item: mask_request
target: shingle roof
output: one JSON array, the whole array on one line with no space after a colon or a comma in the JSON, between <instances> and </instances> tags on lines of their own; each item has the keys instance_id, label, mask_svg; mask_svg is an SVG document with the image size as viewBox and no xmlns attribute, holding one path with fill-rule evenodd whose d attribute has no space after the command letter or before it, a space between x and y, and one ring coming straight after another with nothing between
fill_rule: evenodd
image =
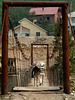
<instances>
[{"instance_id":1,"label":"shingle roof","mask_svg":"<svg viewBox=\"0 0 75 100\"><path fill-rule=\"evenodd\" d=\"M32 8L30 9L30 13L35 12L35 15L45 15L56 14L58 10L59 7L44 7L40 8Z\"/></svg>"}]
</instances>

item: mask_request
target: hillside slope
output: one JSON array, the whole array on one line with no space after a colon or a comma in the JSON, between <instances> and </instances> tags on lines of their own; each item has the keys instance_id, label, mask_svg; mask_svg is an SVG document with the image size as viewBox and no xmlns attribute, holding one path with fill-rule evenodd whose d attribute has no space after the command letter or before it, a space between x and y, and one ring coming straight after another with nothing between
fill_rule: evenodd
<instances>
[{"instance_id":1,"label":"hillside slope","mask_svg":"<svg viewBox=\"0 0 75 100\"><path fill-rule=\"evenodd\" d=\"M22 8L21 6L20 8L11 8L9 9L9 15L11 18L14 25L15 27L17 25L17 21L23 18L24 18L24 17L29 18L29 10L30 8L25 8L24 7ZM21 0L21 1L68 1L70 6L70 1L72 2L72 11L75 11L75 0ZM4 0L0 0L0 34L1 34L1 28L2 28L2 1L4 1ZM13 0L13 1L19 1L19 0ZM10 0L6 0L6 1L10 1ZM11 1L12 1L12 0Z\"/></svg>"}]
</instances>

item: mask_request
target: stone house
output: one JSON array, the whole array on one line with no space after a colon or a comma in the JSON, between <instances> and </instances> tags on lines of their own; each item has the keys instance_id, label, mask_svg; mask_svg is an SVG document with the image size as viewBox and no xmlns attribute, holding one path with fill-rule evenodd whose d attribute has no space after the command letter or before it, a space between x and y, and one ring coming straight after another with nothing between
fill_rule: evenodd
<instances>
[{"instance_id":1,"label":"stone house","mask_svg":"<svg viewBox=\"0 0 75 100\"><path fill-rule=\"evenodd\" d=\"M18 23L20 23L20 25L19 25L14 28L15 30L15 36L21 37L20 36L22 37L27 36L47 36L47 31L37 25L33 23L29 20L25 18L21 19ZM12 32L12 30L9 30L8 36L9 35L10 36L14 36Z\"/></svg>"}]
</instances>

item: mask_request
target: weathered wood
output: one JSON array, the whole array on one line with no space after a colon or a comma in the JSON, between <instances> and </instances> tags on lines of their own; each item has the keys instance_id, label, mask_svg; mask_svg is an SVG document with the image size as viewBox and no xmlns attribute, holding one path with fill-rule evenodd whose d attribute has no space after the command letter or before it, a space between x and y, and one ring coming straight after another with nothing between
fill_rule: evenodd
<instances>
[{"instance_id":1,"label":"weathered wood","mask_svg":"<svg viewBox=\"0 0 75 100\"><path fill-rule=\"evenodd\" d=\"M1 94L7 94L8 90L8 15L9 11L8 6L9 5L5 4L3 6L3 12L4 10L3 15L4 24L3 28L2 41L2 83L1 90ZM6 10L5 20L4 18L4 14Z\"/></svg>"},{"instance_id":2,"label":"weathered wood","mask_svg":"<svg viewBox=\"0 0 75 100\"><path fill-rule=\"evenodd\" d=\"M64 6L62 8L62 12L63 26L63 34L62 38L63 52L63 73L64 83L63 81L64 85L64 92L68 94L70 94L70 86L69 73L69 51L68 38L68 19L67 15L68 11L68 6L64 4Z\"/></svg>"},{"instance_id":3,"label":"weathered wood","mask_svg":"<svg viewBox=\"0 0 75 100\"><path fill-rule=\"evenodd\" d=\"M6 1L2 2L8 4L8 6L13 7L25 7L23 6L30 7L28 6L35 7L61 7L65 4L69 5L68 4L68 2L66 1L62 1L58 2L60 1L54 1L56 2L52 1L51 2L49 1Z\"/></svg>"},{"instance_id":4,"label":"weathered wood","mask_svg":"<svg viewBox=\"0 0 75 100\"><path fill-rule=\"evenodd\" d=\"M55 87L51 86L49 87L15 87L14 86L13 91L51 91L49 90L53 91L60 90L60 87L58 86L53 86Z\"/></svg>"}]
</instances>

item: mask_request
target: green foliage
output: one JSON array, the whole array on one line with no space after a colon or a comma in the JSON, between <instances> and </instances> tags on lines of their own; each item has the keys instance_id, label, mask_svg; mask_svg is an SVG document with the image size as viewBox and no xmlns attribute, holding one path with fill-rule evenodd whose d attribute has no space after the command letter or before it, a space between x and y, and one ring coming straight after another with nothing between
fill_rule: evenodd
<instances>
[{"instance_id":1,"label":"green foliage","mask_svg":"<svg viewBox=\"0 0 75 100\"><path fill-rule=\"evenodd\" d=\"M14 8L10 8L9 11L9 17L10 17L13 24L15 26L19 23L17 22L23 18L28 18L29 14L29 8L21 7L12 7ZM13 16L12 17L12 15L13 15Z\"/></svg>"},{"instance_id":2,"label":"green foliage","mask_svg":"<svg viewBox=\"0 0 75 100\"><path fill-rule=\"evenodd\" d=\"M49 19L48 21L46 15L42 15L44 16L41 16L39 20L38 20L36 24L40 26L40 27L44 29L49 33L49 32L53 32L54 30L54 28L55 24L53 24L55 23L51 24Z\"/></svg>"},{"instance_id":3,"label":"green foliage","mask_svg":"<svg viewBox=\"0 0 75 100\"><path fill-rule=\"evenodd\" d=\"M19 20L25 17L29 19L32 20L31 16L29 15L29 8L26 8L24 7L22 8L22 7L18 8L16 6L15 8L10 8L10 10L9 10L9 15L11 17L11 19L15 27L18 23ZM75 0L45 0L45 1L68 1L70 6L70 1L72 2L72 11L75 11ZM53 25L46 25L48 23L46 22L43 24L44 26L42 26L42 28L44 27L47 31L50 31L50 32L54 30L54 26ZM2 2L3 0L0 0L0 33L1 33L1 28L2 28ZM44 1L44 0L21 0L21 1ZM19 0L11 0L11 1L19 1ZM10 1L10 0L5 0L5 1ZM46 25L46 26L45 25ZM45 26L45 27L44 26Z\"/></svg>"},{"instance_id":4,"label":"green foliage","mask_svg":"<svg viewBox=\"0 0 75 100\"><path fill-rule=\"evenodd\" d=\"M55 64L52 66L51 70L53 70L53 71L58 68L59 70L59 74L60 84L62 84L63 75L63 71L62 67L63 69L62 62L62 58L63 60L62 56L63 58L62 45L62 36L61 38L62 34L62 30L59 24L58 26L56 23L55 28L54 36L55 38L54 45L56 48L56 52L54 53L58 52L58 55L55 60Z\"/></svg>"},{"instance_id":5,"label":"green foliage","mask_svg":"<svg viewBox=\"0 0 75 100\"><path fill-rule=\"evenodd\" d=\"M56 25L55 28L55 32L54 36L55 38L54 45L56 45L56 52L58 52L59 53L57 57L56 58L55 63L53 67L50 69L53 71L58 68L59 70L59 74L60 82L62 82L63 78L63 64L62 66L63 56L62 43L62 38L60 37L59 39L58 35L58 32L60 35L62 33L62 29L61 31L59 31L60 29L59 25ZM69 62L70 70L70 74L74 74L75 72L75 42L73 39L72 41L72 36L69 35L68 39L69 43ZM56 40L57 40L60 39L59 40L57 43ZM71 80L71 85L73 83ZM60 32L61 33L59 33L59 32Z\"/></svg>"},{"instance_id":6,"label":"green foliage","mask_svg":"<svg viewBox=\"0 0 75 100\"><path fill-rule=\"evenodd\" d=\"M75 41L71 39L73 38L69 35L69 60L70 70L70 74L75 73Z\"/></svg>"}]
</instances>

